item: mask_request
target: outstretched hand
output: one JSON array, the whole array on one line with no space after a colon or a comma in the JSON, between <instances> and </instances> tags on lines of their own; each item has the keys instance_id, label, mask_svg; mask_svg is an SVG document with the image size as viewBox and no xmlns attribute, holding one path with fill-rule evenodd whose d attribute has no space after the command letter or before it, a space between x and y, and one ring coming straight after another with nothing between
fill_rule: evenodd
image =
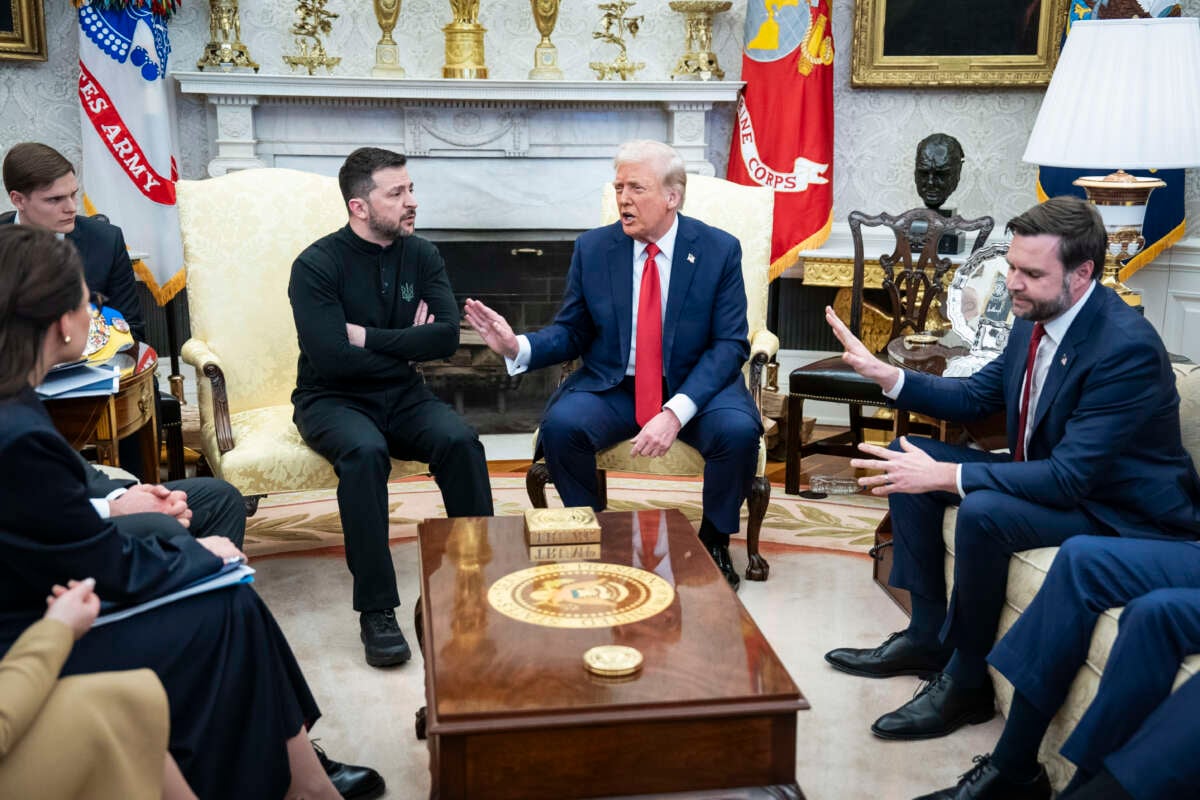
<instances>
[{"instance_id":1,"label":"outstretched hand","mask_svg":"<svg viewBox=\"0 0 1200 800\"><path fill-rule=\"evenodd\" d=\"M849 329L837 316L831 306L825 306L825 317L835 336L845 349L841 359L860 375L877 383L885 391L889 391L895 386L900 374L899 368L886 364L874 355Z\"/></svg>"},{"instance_id":2,"label":"outstretched hand","mask_svg":"<svg viewBox=\"0 0 1200 800\"><path fill-rule=\"evenodd\" d=\"M873 495L884 496L894 493L914 494L935 491L946 491L957 492L957 464L936 461L927 453L909 442L908 437L900 437L900 451L862 442L857 446L863 452L876 457L871 459L861 458L851 459L850 464L854 469L879 470L880 474L859 478L859 486L871 487Z\"/></svg>"},{"instance_id":3,"label":"outstretched hand","mask_svg":"<svg viewBox=\"0 0 1200 800\"><path fill-rule=\"evenodd\" d=\"M482 302L468 298L464 306L464 317L470 326L477 332L492 351L510 359L515 358L519 350L516 336L505 318Z\"/></svg>"}]
</instances>

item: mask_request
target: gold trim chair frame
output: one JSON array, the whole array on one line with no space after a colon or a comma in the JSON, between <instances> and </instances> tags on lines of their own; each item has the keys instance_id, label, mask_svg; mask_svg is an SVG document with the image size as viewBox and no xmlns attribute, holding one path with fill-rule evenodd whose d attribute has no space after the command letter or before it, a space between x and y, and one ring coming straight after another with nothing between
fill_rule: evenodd
<instances>
[{"instance_id":1,"label":"gold trim chair frame","mask_svg":"<svg viewBox=\"0 0 1200 800\"><path fill-rule=\"evenodd\" d=\"M1036 53L956 56L930 54L918 55L885 55L885 22L889 0L857 0L855 6L851 85L856 88L871 87L917 88L952 87L1027 87L1048 85L1059 54L1070 0L1043 0L1039 10ZM969 17L977 26L988 27L987 14L982 9ZM965 0L951 0L966 7Z\"/></svg>"},{"instance_id":2,"label":"gold trim chair frame","mask_svg":"<svg viewBox=\"0 0 1200 800\"><path fill-rule=\"evenodd\" d=\"M43 0L0 0L10 5L11 29L0 29L0 61L47 61L48 49L45 25Z\"/></svg>"},{"instance_id":3,"label":"gold trim chair frame","mask_svg":"<svg viewBox=\"0 0 1200 800\"><path fill-rule=\"evenodd\" d=\"M855 210L847 217L854 245L854 271L848 328L862 339L865 273L865 260L862 227L888 227L895 236L895 250L879 257L883 287L891 303L891 329L881 347L904 332L922 333L933 301L943 296L944 280L953 265L949 258L936 254L940 236L951 231L978 232L971 253L983 246L995 224L990 215L970 220L957 216L947 218L927 208L914 208L896 216L887 213L871 216ZM909 431L909 421L906 412L897 412L894 419L863 416L862 406L886 406L888 402L877 385L859 376L837 355L800 367L789 375L788 420L802 420L805 399L847 404L849 411L849 429L825 438L801 443L801 425L788 425L786 444L785 492L798 495L803 457L817 452L850 458L858 454L857 446L864 440L864 429Z\"/></svg>"},{"instance_id":4,"label":"gold trim chair frame","mask_svg":"<svg viewBox=\"0 0 1200 800\"><path fill-rule=\"evenodd\" d=\"M205 180L177 182L177 189L192 336L182 347L182 358L208 380L197 380L203 457L215 475L236 486L246 498L247 515L254 514L260 497L278 492L335 488L338 481L331 464L304 443L292 420L291 393L295 386L299 347L287 290L293 261L309 244L346 224L347 214L336 179L288 169L248 169ZM391 479L429 472L423 463L392 460Z\"/></svg>"},{"instance_id":5,"label":"gold trim chair frame","mask_svg":"<svg viewBox=\"0 0 1200 800\"><path fill-rule=\"evenodd\" d=\"M738 238L742 247L742 263L747 302L747 319L751 353L746 373L749 389L761 415L761 392L764 366L778 353L779 339L766 328L766 321L774 195L769 188L743 186L722 179L689 174L683 213L729 232ZM655 475L694 476L703 474L704 462L697 450L678 440L662 458L629 457L630 444L627 440L597 453L598 490L601 506L607 506L606 477L608 471ZM748 499L747 552L749 561L745 574L748 580L767 580L769 566L759 553L760 530L769 505L771 486L765 475L766 443L760 439L758 463ZM545 462L537 461L526 474L527 490L532 506L547 508L545 486L552 482ZM616 221L618 214L612 184L604 186L602 218L604 224ZM564 367L563 377L569 374L569 367Z\"/></svg>"}]
</instances>

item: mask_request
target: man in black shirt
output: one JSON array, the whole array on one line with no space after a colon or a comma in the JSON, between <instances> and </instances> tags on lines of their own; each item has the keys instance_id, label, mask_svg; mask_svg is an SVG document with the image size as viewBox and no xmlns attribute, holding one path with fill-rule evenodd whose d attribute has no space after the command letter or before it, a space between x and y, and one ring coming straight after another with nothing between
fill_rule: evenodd
<instances>
[{"instance_id":1,"label":"man in black shirt","mask_svg":"<svg viewBox=\"0 0 1200 800\"><path fill-rule=\"evenodd\" d=\"M367 663L375 667L399 664L410 659L410 651L393 612L399 602L388 544L388 504L386 487L391 457L428 462L442 494L448 516L491 516L493 509L485 453L475 431L426 388L413 364L451 356L459 343L459 315L442 259L432 243L413 235L417 205L403 155L377 148L360 148L348 156L339 173L339 184L350 215L347 226L313 243L294 262L289 289L300 347L297 387L293 394L294 420L306 443L330 461L339 477L338 498L348 565L354 577L354 608L358 610Z\"/></svg>"}]
</instances>

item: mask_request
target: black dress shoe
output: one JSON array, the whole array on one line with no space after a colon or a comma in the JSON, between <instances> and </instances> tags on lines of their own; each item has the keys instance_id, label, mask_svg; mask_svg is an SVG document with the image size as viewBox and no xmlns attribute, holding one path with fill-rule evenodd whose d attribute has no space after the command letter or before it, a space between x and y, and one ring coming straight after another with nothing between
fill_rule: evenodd
<instances>
[{"instance_id":1,"label":"black dress shoe","mask_svg":"<svg viewBox=\"0 0 1200 800\"><path fill-rule=\"evenodd\" d=\"M705 544L706 549L713 560L731 587L736 591L740 583L740 579L733 565L727 544Z\"/></svg>"},{"instance_id":2,"label":"black dress shoe","mask_svg":"<svg viewBox=\"0 0 1200 800\"><path fill-rule=\"evenodd\" d=\"M892 634L878 647L871 649L839 648L828 652L824 658L836 669L859 676L880 678L904 675L930 676L939 672L944 668L952 652L950 648L932 648L915 643L903 630Z\"/></svg>"},{"instance_id":3,"label":"black dress shoe","mask_svg":"<svg viewBox=\"0 0 1200 800\"><path fill-rule=\"evenodd\" d=\"M880 738L906 740L935 738L947 735L966 724L979 724L989 720L995 715L994 694L990 682L983 687L975 689L957 688L948 673L941 672L920 690L913 699L896 710L879 718L871 727L871 731Z\"/></svg>"},{"instance_id":4,"label":"black dress shoe","mask_svg":"<svg viewBox=\"0 0 1200 800\"><path fill-rule=\"evenodd\" d=\"M1052 796L1052 789L1045 769L1039 765L1038 775L1026 782L1013 781L1002 775L991 763L991 755L974 757L975 766L961 777L955 786L916 798L916 800L1049 800Z\"/></svg>"},{"instance_id":5,"label":"black dress shoe","mask_svg":"<svg viewBox=\"0 0 1200 800\"><path fill-rule=\"evenodd\" d=\"M362 612L360 616L360 637L365 646L366 661L369 665L378 667L402 664L411 658L411 650L397 622L393 608L384 610Z\"/></svg>"},{"instance_id":6,"label":"black dress shoe","mask_svg":"<svg viewBox=\"0 0 1200 800\"><path fill-rule=\"evenodd\" d=\"M367 800L380 797L386 789L384 780L378 772L368 767L345 764L329 759L321 747L313 742L313 747L320 763L335 788L343 798L355 800Z\"/></svg>"}]
</instances>

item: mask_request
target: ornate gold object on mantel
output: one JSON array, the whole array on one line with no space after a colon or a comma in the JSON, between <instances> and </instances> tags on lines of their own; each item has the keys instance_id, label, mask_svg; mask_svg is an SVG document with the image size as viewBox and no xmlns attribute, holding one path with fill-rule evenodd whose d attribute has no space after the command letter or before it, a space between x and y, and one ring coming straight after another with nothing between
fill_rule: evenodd
<instances>
[{"instance_id":1,"label":"ornate gold object on mantel","mask_svg":"<svg viewBox=\"0 0 1200 800\"><path fill-rule=\"evenodd\" d=\"M484 45L484 34L487 30L478 22L479 8L479 0L450 0L453 19L443 30L445 41L445 56L446 62L443 68L443 78L488 78L488 69L485 62Z\"/></svg>"},{"instance_id":2,"label":"ornate gold object on mantel","mask_svg":"<svg viewBox=\"0 0 1200 800\"><path fill-rule=\"evenodd\" d=\"M685 15L686 51L680 58L671 74L673 80L723 80L725 72L719 66L718 59L712 48L712 28L714 15L730 10L732 3L728 0L673 0L669 4L671 9Z\"/></svg>"},{"instance_id":3,"label":"ornate gold object on mantel","mask_svg":"<svg viewBox=\"0 0 1200 800\"><path fill-rule=\"evenodd\" d=\"M256 73L260 66L250 58L247 47L240 41L240 22L237 0L210 0L210 42L206 45L204 54L197 63L197 69L201 71L206 67L213 67L228 71L235 67L252 68Z\"/></svg>"},{"instance_id":4,"label":"ornate gold object on mantel","mask_svg":"<svg viewBox=\"0 0 1200 800\"><path fill-rule=\"evenodd\" d=\"M341 61L340 57L329 56L320 37L331 32L331 20L338 18L338 14L327 11L325 7L327 0L298 0L296 10L298 20L289 31L298 37L295 41L299 52L294 55L283 55L283 60L294 70L298 67L304 67L309 75L313 75L316 69L323 66L329 72ZM311 47L308 39L312 40Z\"/></svg>"},{"instance_id":5,"label":"ornate gold object on mantel","mask_svg":"<svg viewBox=\"0 0 1200 800\"><path fill-rule=\"evenodd\" d=\"M563 80L563 72L558 68L557 48L551 43L550 36L554 29L559 11L560 0L530 0L534 20L542 39L536 47L534 57L535 65L528 75L530 80Z\"/></svg>"},{"instance_id":6,"label":"ornate gold object on mantel","mask_svg":"<svg viewBox=\"0 0 1200 800\"><path fill-rule=\"evenodd\" d=\"M399 63L399 54L398 45L391 36L401 9L401 0L373 0L373 6L376 19L383 33L376 47L376 60L371 72L373 76L396 78L404 78L406 73Z\"/></svg>"},{"instance_id":7,"label":"ornate gold object on mantel","mask_svg":"<svg viewBox=\"0 0 1200 800\"><path fill-rule=\"evenodd\" d=\"M626 34L632 37L636 36L644 16L626 17L626 12L637 3L630 0L615 0L615 2L599 3L598 7L603 13L600 29L593 32L593 37L620 48L620 55L611 62L590 62L589 67L596 71L598 80L606 80L613 77L618 77L622 80L628 80L636 72L646 67L644 62L629 62L624 39Z\"/></svg>"}]
</instances>

